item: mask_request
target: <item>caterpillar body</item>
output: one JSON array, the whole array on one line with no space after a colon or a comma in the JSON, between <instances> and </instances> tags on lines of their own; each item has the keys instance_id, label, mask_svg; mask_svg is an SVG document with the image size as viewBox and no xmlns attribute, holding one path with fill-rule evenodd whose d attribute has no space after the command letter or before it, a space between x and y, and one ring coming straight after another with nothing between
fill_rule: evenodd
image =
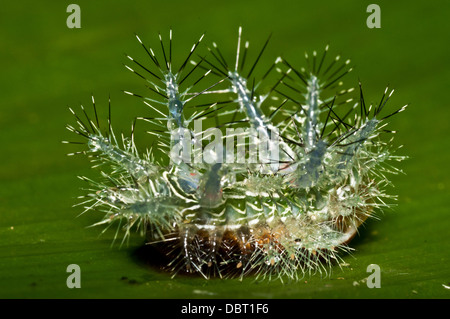
<instances>
[{"instance_id":1,"label":"caterpillar body","mask_svg":"<svg viewBox=\"0 0 450 319\"><path fill-rule=\"evenodd\" d=\"M339 56L329 62L327 46L320 57L316 52L305 56L309 67L297 69L283 58L277 58L256 84L252 76L269 41L265 42L254 62L246 67L248 42L241 46L242 27L239 30L236 59L231 67L215 43L205 56L194 56L203 39L203 35L195 43L177 70L172 63L172 29L169 36L169 49L159 34L163 61L136 36L149 58L150 68L127 55L131 65L125 67L146 81L153 97L148 97L124 91L141 99L154 113L155 117L137 117L133 123L131 137L117 140L109 117L107 130L100 128L95 102L92 97L95 118L91 118L83 107L84 121L73 111L78 125L67 128L86 139L87 149L77 153L87 154L97 163L111 167L107 172L101 172L102 181L95 181L82 176L91 186L91 190L80 204L85 206L85 211L95 210L104 211L105 217L95 225L116 225L125 232L124 242L134 228L145 237L148 244L159 248L167 258L167 268L175 275L179 273L196 273L206 278L217 277L225 278L251 275L257 278L298 280L306 274L325 273L342 260L341 253L352 251L349 243L365 220L389 205L386 200L396 198L384 190L389 181L385 174L401 172L389 163L404 160L403 156L395 156L391 141L386 142L380 137L389 117L405 110L405 106L388 115L380 115L393 92L386 88L379 105L366 107L360 83L359 98L355 103L348 97L355 89L342 89L341 78L351 71L348 60L342 63ZM156 128L151 133L157 136L159 148L171 155L168 164L156 158L152 149L140 154L134 141L134 130L137 119L145 121ZM196 128L198 121L216 120L216 125L205 130ZM265 92L258 92L271 75L278 78ZM191 105L200 96L212 101L199 105ZM213 135L215 139L214 147L207 143ZM210 81L205 87L197 89L206 79ZM189 106L198 110L189 115ZM187 156L182 152L187 149L192 150ZM199 73L200 77L193 81L194 75ZM239 145L233 144L236 136ZM236 155L233 146L239 148Z\"/></svg>"}]
</instances>

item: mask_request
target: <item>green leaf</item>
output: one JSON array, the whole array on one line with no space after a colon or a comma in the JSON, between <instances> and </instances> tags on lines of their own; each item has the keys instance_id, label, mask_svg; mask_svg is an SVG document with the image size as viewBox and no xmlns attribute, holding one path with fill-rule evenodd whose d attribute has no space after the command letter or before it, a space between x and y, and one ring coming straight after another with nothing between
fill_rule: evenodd
<instances>
[{"instance_id":1,"label":"green leaf","mask_svg":"<svg viewBox=\"0 0 450 319\"><path fill-rule=\"evenodd\" d=\"M0 35L1 43L0 147L1 151L0 180L0 298L450 298L449 190L450 186L448 122L450 111L447 104L450 73L450 48L445 40L450 26L447 15L450 5L445 2L436 7L423 1L419 4L378 1L381 9L381 29L368 29L365 24L367 15L364 3L327 1L323 3L259 0L216 5L211 2L176 1L155 3L116 1L77 2L81 9L81 29L68 29L65 23L67 16L65 4L50 2L12 2L2 8ZM304 60L297 52L324 47L329 42L336 51L350 57L357 65L357 73L345 81L357 83L358 75L366 84L365 98L375 104L387 83L397 89L388 106L394 110L408 102L412 106L400 115L392 118L389 129L398 131L394 143L405 146L398 152L411 158L400 164L406 175L394 176L392 192L400 196L395 209L379 215L380 220L370 220L350 245L355 249L352 255L343 255L346 267L333 267L331 274L307 276L299 282L255 282L251 277L244 280L210 280L189 276L172 277L149 263L142 256L144 241L138 234L119 249L120 242L110 247L116 231L113 227L100 236L102 227L86 228L103 217L90 213L77 217L83 207L72 207L85 186L76 175L94 176L86 159L64 156L76 148L59 143L73 137L63 127L73 119L66 106L88 105L93 93L102 115L106 114L109 93L113 102L113 121L127 133L133 118L148 111L142 103L122 94L120 90L144 90L139 81L122 68L122 52L142 54L132 34L138 32L154 42L155 31L173 29L177 46L189 49L191 41L208 28L209 42L220 38L225 54L234 55L237 28L242 23L246 31L246 36L256 41L272 31L274 35L260 63L268 65L281 51L298 65ZM66 284L69 264L78 264L81 270L81 288L69 289ZM381 270L381 288L367 288L369 264L378 264ZM145 148L145 133L142 129L140 142Z\"/></svg>"}]
</instances>

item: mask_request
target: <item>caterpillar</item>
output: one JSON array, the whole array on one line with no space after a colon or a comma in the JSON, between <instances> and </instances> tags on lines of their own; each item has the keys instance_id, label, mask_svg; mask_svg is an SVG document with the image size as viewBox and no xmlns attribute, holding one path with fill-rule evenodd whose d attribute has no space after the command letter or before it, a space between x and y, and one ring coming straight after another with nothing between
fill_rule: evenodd
<instances>
[{"instance_id":1,"label":"caterpillar","mask_svg":"<svg viewBox=\"0 0 450 319\"><path fill-rule=\"evenodd\" d=\"M330 60L328 44L322 53L304 54L308 66L297 68L285 58L277 57L267 70L262 71L258 82L255 75L270 38L265 41L253 61L249 62L249 41L242 45L242 28L239 28L236 57L231 64L214 41L204 55L198 54L204 35L197 40L177 68L172 59L172 29L169 33L169 45L159 36L161 53L157 54L136 35L136 39L148 58L147 65L127 55L126 68L144 80L149 91L149 96L123 91L142 100L153 116L137 116L133 122L130 137L117 138L111 124L111 104L109 99L109 115L107 128L100 127L95 100L92 96L93 117L81 106L81 115L71 109L77 123L66 128L83 138L83 142L66 142L86 145L84 150L70 154L86 154L96 166L105 167L97 181L81 176L90 186L88 193L80 198L85 211L101 211L105 216L94 225L117 225L116 239L120 230L124 232L122 243L135 231L146 238L146 244L156 247L167 260L165 268L174 276L180 273L192 273L208 278L243 278L248 275L263 279L298 280L307 274L327 274L335 264L342 264L342 254L353 251L349 244L367 218L392 205L388 202L397 198L384 191L391 183L386 175L402 172L391 163L405 160L404 156L395 155L392 139L384 142L383 135L394 132L385 129L388 118L405 110L407 105L385 115L385 106L394 91L386 88L378 104L366 106L361 82L357 91L353 88L343 89L342 78L351 71L350 60L342 61L340 55ZM166 162L159 157L153 146L140 153L135 142L136 121L144 121L153 128L148 132L155 136L160 153L168 155ZM349 97L356 93L356 99Z\"/></svg>"}]
</instances>

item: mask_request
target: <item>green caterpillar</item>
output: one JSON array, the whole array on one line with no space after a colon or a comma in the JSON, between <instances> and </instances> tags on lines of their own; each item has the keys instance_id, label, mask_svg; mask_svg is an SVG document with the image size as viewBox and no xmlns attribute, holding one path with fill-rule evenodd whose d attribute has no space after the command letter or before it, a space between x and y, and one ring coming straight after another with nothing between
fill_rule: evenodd
<instances>
[{"instance_id":1,"label":"green caterpillar","mask_svg":"<svg viewBox=\"0 0 450 319\"><path fill-rule=\"evenodd\" d=\"M151 92L151 98L124 91L138 97L153 111L155 117L137 117L133 124L131 137L118 141L109 121L107 130L100 129L96 106L93 98L94 120L83 109L84 121L73 111L78 125L67 128L85 139L87 149L78 153L88 154L93 160L110 167L108 173L102 172L101 182L83 178L91 184L91 191L82 203L86 209L104 211L105 217L96 224L117 225L125 232L124 241L135 228L146 238L147 243L158 248L167 259L167 269L174 273L196 273L206 278L215 277L227 278L251 275L257 278L298 280L306 274L325 273L335 264L341 262L340 253L352 250L348 245L362 223L377 211L390 205L385 200L395 198L384 191L389 182L385 174L401 172L389 163L404 160L403 156L394 155L391 141L385 143L381 137L388 117L403 111L407 106L387 115L381 115L393 91L386 89L378 106L366 107L360 83L359 100L355 103L348 97L354 90L341 88L343 76L350 72L349 61L341 62L339 57L328 61L328 45L321 55L306 56L309 67L298 69L282 58L277 58L256 84L253 74L268 43L267 39L252 65L246 65L249 43L242 47L240 27L235 61L231 67L215 43L205 56L195 55L203 37L196 42L178 68L172 64L172 29L168 49L159 34L161 53L159 57L136 36L149 58L150 68L127 55L131 65L125 67L145 80ZM141 154L134 143L134 128L137 120L144 120L152 125L161 151L170 155L168 164L156 157L153 148ZM216 120L216 124L203 129L201 123ZM265 85L273 76L277 78L274 84ZM199 98L203 99L202 104L192 105ZM197 110L190 115L189 108Z\"/></svg>"}]
</instances>

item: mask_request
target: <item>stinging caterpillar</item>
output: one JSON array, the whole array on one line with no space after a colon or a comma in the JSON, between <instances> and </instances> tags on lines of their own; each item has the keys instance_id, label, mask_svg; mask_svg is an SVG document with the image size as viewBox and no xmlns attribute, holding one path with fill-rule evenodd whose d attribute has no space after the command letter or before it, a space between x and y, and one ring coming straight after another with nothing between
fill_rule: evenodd
<instances>
[{"instance_id":1,"label":"stinging caterpillar","mask_svg":"<svg viewBox=\"0 0 450 319\"><path fill-rule=\"evenodd\" d=\"M236 57L231 65L214 42L204 55L198 54L203 34L195 43L179 65L172 64L172 29L167 46L159 33L161 54L157 54L136 35L148 58L148 66L127 55L127 69L144 79L150 92L150 97L123 91L142 100L152 113L152 117L135 117L130 138L117 139L111 124L110 105L107 128L100 127L95 101L92 97L94 117L90 117L82 106L84 120L71 109L76 119L77 126L67 126L69 130L84 138L87 149L73 154L87 154L97 166L107 167L98 182L81 176L91 186L81 203L86 211L97 210L106 214L96 225L116 225L124 234L123 243L134 229L146 238L147 244L157 247L167 258L166 268L173 273L196 273L206 278L215 277L228 278L252 275L257 278L298 280L306 274L327 273L332 265L342 261L339 253L353 250L348 244L368 217L373 217L376 211L390 206L385 200L396 198L383 191L390 182L385 174L402 172L389 163L406 157L394 155L392 140L384 142L380 133L394 133L385 129L387 118L405 110L406 106L384 115L385 106L393 92L387 88L376 106L366 106L361 85L356 103L349 96L355 89L342 89L342 78L351 71L349 60L342 62L339 55L330 61L327 46L322 53L305 54L307 67L298 69L284 58L278 57L256 82L254 73L269 42L270 36L250 64L248 54L249 42L241 45L242 28L239 29ZM149 123L158 144L157 149L169 158L165 162L152 147L141 154L135 144L135 127L137 120Z\"/></svg>"}]
</instances>

